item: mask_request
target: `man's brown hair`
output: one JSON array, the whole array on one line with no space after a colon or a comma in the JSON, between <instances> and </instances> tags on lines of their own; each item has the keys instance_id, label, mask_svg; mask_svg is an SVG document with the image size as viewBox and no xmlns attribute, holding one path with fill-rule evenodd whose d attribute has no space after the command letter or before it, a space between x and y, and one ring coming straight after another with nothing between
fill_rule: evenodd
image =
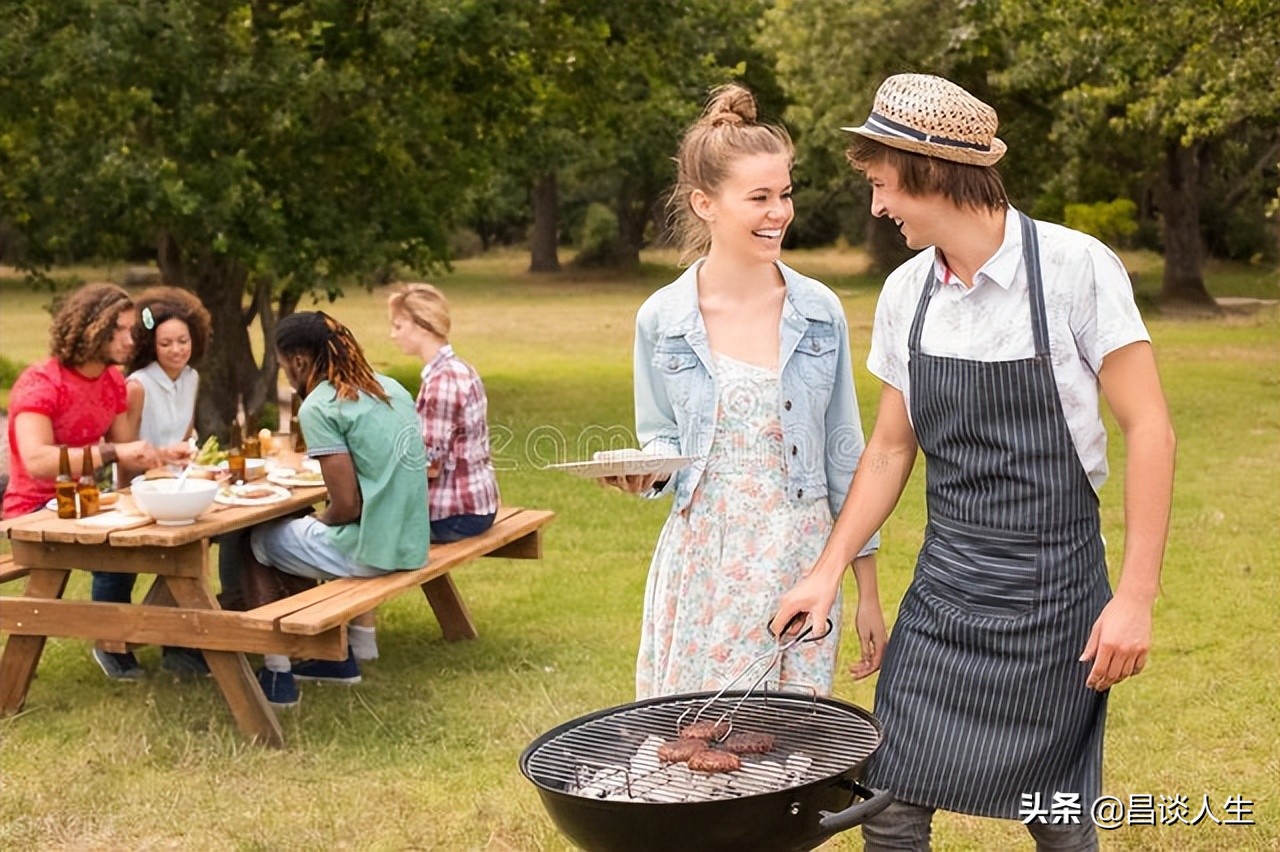
<instances>
[{"instance_id":1,"label":"man's brown hair","mask_svg":"<svg viewBox=\"0 0 1280 852\"><path fill-rule=\"evenodd\" d=\"M93 283L84 286L66 295L57 305L54 311L50 333L50 351L52 356L64 365L74 367L101 360L103 351L115 333L117 321L122 313L133 310L134 305L128 293L118 286L108 283Z\"/></svg>"},{"instance_id":2,"label":"man's brown hair","mask_svg":"<svg viewBox=\"0 0 1280 852\"><path fill-rule=\"evenodd\" d=\"M865 172L868 167L884 163L896 169L901 189L909 195L917 197L938 194L952 201L956 206L980 209L1001 210L1009 206L1008 198L1000 175L994 167L965 164L936 158L891 147L863 136L855 136L846 152L846 157L854 169Z\"/></svg>"}]
</instances>

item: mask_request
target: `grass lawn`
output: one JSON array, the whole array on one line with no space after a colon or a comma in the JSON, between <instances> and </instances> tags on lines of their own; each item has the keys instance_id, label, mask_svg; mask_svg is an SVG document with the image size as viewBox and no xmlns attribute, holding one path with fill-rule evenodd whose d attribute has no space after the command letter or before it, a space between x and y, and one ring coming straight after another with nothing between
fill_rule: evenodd
<instances>
[{"instance_id":1,"label":"grass lawn","mask_svg":"<svg viewBox=\"0 0 1280 852\"><path fill-rule=\"evenodd\" d=\"M632 428L630 351L634 311L648 293L674 276L670 255L654 255L635 277L528 277L523 253L462 262L454 273L436 278L454 302L454 347L485 376L504 501L557 510L541 561L486 560L460 569L455 578L481 633L476 641L446 645L422 597L403 596L380 610L380 658L355 688L304 685L301 707L281 715L288 747L278 752L244 743L212 682L178 683L158 672L159 649L140 652L149 679L135 685L106 682L79 640L50 640L23 713L0 721L0 848L557 850L568 848L516 766L519 753L535 736L579 714L630 701L645 572L668 505L599 490L594 484L540 469L546 461L575 458ZM1102 836L1104 850L1227 850L1280 848L1280 534L1280 313L1272 307L1210 321L1148 317L1180 440L1173 522L1149 668L1111 693L1104 790L1113 796L1187 797L1194 816L1206 795L1218 819L1228 819L1227 797L1250 799L1256 825L1126 826ZM856 254L796 252L788 261L838 289L850 318L859 398L868 430L879 390L863 368L877 289ZM882 596L891 619L910 577L924 521L921 463L882 538ZM383 291L354 291L326 309L353 327L375 363L415 389L418 366L397 353L387 336ZM19 364L44 353L47 295L0 282L0 353ZM944 814L935 825L936 850L1030 848L1021 826ZM1214 294L1276 298L1276 271L1236 267L1209 270ZM1102 493L1104 525L1113 566L1122 551L1123 448L1112 441L1112 478ZM840 678L836 695L870 708L874 685ZM1158 287L1158 258L1125 257L1139 273L1139 289ZM861 849L858 832L847 832L825 848ZM88 574L75 577L68 595L88 598ZM846 640L843 660L857 656Z\"/></svg>"}]
</instances>

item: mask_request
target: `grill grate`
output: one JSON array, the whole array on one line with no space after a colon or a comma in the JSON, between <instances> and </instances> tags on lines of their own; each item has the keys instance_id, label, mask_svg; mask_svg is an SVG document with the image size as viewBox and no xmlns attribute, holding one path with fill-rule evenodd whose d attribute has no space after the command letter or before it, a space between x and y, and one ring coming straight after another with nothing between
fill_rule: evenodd
<instances>
[{"instance_id":1,"label":"grill grate","mask_svg":"<svg viewBox=\"0 0 1280 852\"><path fill-rule=\"evenodd\" d=\"M880 743L879 727L859 709L826 699L777 693L752 693L738 706L743 693L727 693L701 713L702 720L713 719L736 708L732 718L734 731L769 733L776 739L774 751L759 755L742 755L742 769L731 773L707 774L692 771L682 764L660 764L656 754L658 745L677 736L680 719L689 724L710 696L688 696L630 705L573 723L531 751L525 763L530 779L551 789L600 799L658 802L690 802L737 798L789 788L842 773L866 759Z\"/></svg>"}]
</instances>

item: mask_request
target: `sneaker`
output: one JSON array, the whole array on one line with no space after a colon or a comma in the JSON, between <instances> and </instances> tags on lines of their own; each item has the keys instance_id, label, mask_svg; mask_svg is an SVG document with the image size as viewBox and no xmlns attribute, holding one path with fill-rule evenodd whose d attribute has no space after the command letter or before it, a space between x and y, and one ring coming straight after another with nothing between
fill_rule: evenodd
<instances>
[{"instance_id":1,"label":"sneaker","mask_svg":"<svg viewBox=\"0 0 1280 852\"><path fill-rule=\"evenodd\" d=\"M347 658L343 661L309 660L293 664L292 673L298 680L309 681L320 681L350 685L360 683L362 679L359 666L349 646Z\"/></svg>"},{"instance_id":2,"label":"sneaker","mask_svg":"<svg viewBox=\"0 0 1280 852\"><path fill-rule=\"evenodd\" d=\"M206 677L212 674L202 653L198 650L184 647L165 647L162 652L161 670L180 678Z\"/></svg>"},{"instance_id":3,"label":"sneaker","mask_svg":"<svg viewBox=\"0 0 1280 852\"><path fill-rule=\"evenodd\" d=\"M272 671L264 667L258 671L257 678L260 686L268 702L277 707L291 707L297 705L299 701L299 694L293 673Z\"/></svg>"},{"instance_id":4,"label":"sneaker","mask_svg":"<svg viewBox=\"0 0 1280 852\"><path fill-rule=\"evenodd\" d=\"M94 659L107 677L114 680L135 681L144 678L144 672L131 652L121 653L115 653L107 652L95 647L91 652Z\"/></svg>"}]
</instances>

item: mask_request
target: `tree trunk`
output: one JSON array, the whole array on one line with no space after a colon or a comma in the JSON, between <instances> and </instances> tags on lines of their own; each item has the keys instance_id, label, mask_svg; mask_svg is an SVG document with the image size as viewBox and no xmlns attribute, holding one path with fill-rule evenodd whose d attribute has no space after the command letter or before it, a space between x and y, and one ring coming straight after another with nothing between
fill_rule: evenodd
<instances>
[{"instance_id":1,"label":"tree trunk","mask_svg":"<svg viewBox=\"0 0 1280 852\"><path fill-rule=\"evenodd\" d=\"M1216 303L1207 292L1202 273L1204 253L1199 220L1199 191L1201 143L1186 148L1176 141L1167 141L1163 166L1155 191L1155 199L1161 213L1164 250L1164 269L1160 301L1167 304L1217 309Z\"/></svg>"},{"instance_id":2,"label":"tree trunk","mask_svg":"<svg viewBox=\"0 0 1280 852\"><path fill-rule=\"evenodd\" d=\"M638 268L640 261L640 251L643 247L646 226L651 218L651 205L645 198L636 199L631 192L624 190L615 211L618 221L618 241L616 263L620 268L629 269Z\"/></svg>"},{"instance_id":3,"label":"tree trunk","mask_svg":"<svg viewBox=\"0 0 1280 852\"><path fill-rule=\"evenodd\" d=\"M531 202L533 214L533 224L531 238L531 258L530 271L535 273L554 272L561 271L558 256L558 192L556 172L548 171L539 176L531 190Z\"/></svg>"},{"instance_id":4,"label":"tree trunk","mask_svg":"<svg viewBox=\"0 0 1280 852\"><path fill-rule=\"evenodd\" d=\"M222 255L209 253L189 257L171 234L163 233L159 237L158 261L162 275L167 282L194 291L210 313L212 321L212 340L202 363L194 365L200 373L200 387L196 411L196 429L201 437L216 433L222 443L228 439L230 423L236 414L238 405L243 404L251 425L256 425L263 403L274 400L275 359L273 351L265 354L263 367L259 367L253 356L248 328L255 315L263 318L265 326L274 329L269 283L256 282L254 298L256 302L247 313L243 305L248 276L243 266Z\"/></svg>"},{"instance_id":5,"label":"tree trunk","mask_svg":"<svg viewBox=\"0 0 1280 852\"><path fill-rule=\"evenodd\" d=\"M915 253L906 244L896 225L888 217L873 217L869 219L867 227L867 247L870 257L873 271L880 275L887 275L911 257Z\"/></svg>"}]
</instances>

